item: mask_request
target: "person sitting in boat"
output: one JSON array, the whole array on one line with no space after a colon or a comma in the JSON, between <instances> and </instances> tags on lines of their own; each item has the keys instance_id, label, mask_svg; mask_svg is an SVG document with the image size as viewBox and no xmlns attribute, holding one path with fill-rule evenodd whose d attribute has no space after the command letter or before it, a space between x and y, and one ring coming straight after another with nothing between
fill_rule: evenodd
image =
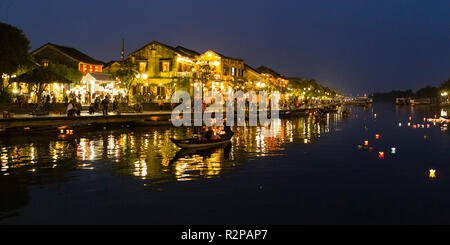
<instances>
[{"instance_id":1,"label":"person sitting in boat","mask_svg":"<svg viewBox=\"0 0 450 245\"><path fill-rule=\"evenodd\" d=\"M208 142L209 141L211 140L213 135L213 131L209 128L206 128L206 132L205 130L202 135L204 139L205 138Z\"/></svg>"},{"instance_id":2,"label":"person sitting in boat","mask_svg":"<svg viewBox=\"0 0 450 245\"><path fill-rule=\"evenodd\" d=\"M232 131L231 126L225 125L224 128L224 130L226 134L230 134Z\"/></svg>"}]
</instances>

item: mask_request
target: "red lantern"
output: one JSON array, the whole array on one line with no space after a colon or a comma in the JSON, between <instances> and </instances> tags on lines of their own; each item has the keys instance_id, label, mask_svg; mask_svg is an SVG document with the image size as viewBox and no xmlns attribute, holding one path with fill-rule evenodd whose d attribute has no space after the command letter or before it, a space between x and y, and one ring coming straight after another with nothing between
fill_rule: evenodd
<instances>
[{"instance_id":1,"label":"red lantern","mask_svg":"<svg viewBox=\"0 0 450 245\"><path fill-rule=\"evenodd\" d=\"M379 152L379 158L384 159L384 152Z\"/></svg>"},{"instance_id":2,"label":"red lantern","mask_svg":"<svg viewBox=\"0 0 450 245\"><path fill-rule=\"evenodd\" d=\"M369 142L368 141L364 141L364 145L367 146L368 146Z\"/></svg>"}]
</instances>

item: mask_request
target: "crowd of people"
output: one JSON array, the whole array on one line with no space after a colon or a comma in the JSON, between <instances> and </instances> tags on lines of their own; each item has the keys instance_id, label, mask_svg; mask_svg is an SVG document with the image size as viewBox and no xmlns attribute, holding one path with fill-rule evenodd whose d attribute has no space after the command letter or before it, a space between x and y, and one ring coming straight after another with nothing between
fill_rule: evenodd
<instances>
[{"instance_id":1,"label":"crowd of people","mask_svg":"<svg viewBox=\"0 0 450 245\"><path fill-rule=\"evenodd\" d=\"M103 115L108 115L108 111L110 106L111 103L112 105L112 111L116 111L117 112L119 108L119 102L118 98L114 98L112 102L110 99L110 95L103 95L105 96L97 95L99 96L94 96L93 101L90 105L88 110L90 115L100 111L101 110ZM71 116L80 115L81 111L81 104L77 102L77 98L75 97L70 100L66 109L68 116Z\"/></svg>"}]
</instances>

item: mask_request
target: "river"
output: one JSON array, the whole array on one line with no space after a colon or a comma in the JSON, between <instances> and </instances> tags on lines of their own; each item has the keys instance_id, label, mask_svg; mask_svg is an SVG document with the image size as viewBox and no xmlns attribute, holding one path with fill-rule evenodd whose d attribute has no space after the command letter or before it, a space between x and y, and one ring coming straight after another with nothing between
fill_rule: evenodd
<instances>
[{"instance_id":1,"label":"river","mask_svg":"<svg viewBox=\"0 0 450 245\"><path fill-rule=\"evenodd\" d=\"M450 190L450 167L449 163L450 135L447 126L440 124L428 126L423 117L446 114L448 110L430 106L400 107L390 103L376 103L370 108L348 106L351 116L344 118L338 113L330 113L325 121L317 121L310 117L303 117L273 120L268 127L234 127L235 134L229 147L197 152L180 151L168 138L189 137L194 129L185 127L148 127L111 129L83 132L75 132L71 135L59 135L19 136L0 139L0 224L450 224L450 198L446 195ZM368 141L368 146L364 148L364 141Z\"/></svg>"}]
</instances>

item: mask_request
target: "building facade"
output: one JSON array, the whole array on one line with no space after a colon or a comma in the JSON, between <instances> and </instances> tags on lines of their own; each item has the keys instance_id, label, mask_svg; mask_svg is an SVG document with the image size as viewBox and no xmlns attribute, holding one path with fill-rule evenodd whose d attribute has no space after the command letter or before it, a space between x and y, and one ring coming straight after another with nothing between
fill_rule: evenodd
<instances>
[{"instance_id":1,"label":"building facade","mask_svg":"<svg viewBox=\"0 0 450 245\"><path fill-rule=\"evenodd\" d=\"M173 47L154 41L128 55L127 62L130 62L136 66L139 72L140 83L133 88L133 94L142 93L147 101L160 100L168 101L173 93L177 90L190 90L190 85L193 81L193 71L197 57L199 53L181 46Z\"/></svg>"},{"instance_id":2,"label":"building facade","mask_svg":"<svg viewBox=\"0 0 450 245\"><path fill-rule=\"evenodd\" d=\"M81 52L73 48L54 44L48 43L30 53L30 55L37 63L41 65L46 66L51 63L54 64L61 64L71 68L78 69L81 73L86 74L90 72L102 72L103 62L96 60Z\"/></svg>"}]
</instances>

